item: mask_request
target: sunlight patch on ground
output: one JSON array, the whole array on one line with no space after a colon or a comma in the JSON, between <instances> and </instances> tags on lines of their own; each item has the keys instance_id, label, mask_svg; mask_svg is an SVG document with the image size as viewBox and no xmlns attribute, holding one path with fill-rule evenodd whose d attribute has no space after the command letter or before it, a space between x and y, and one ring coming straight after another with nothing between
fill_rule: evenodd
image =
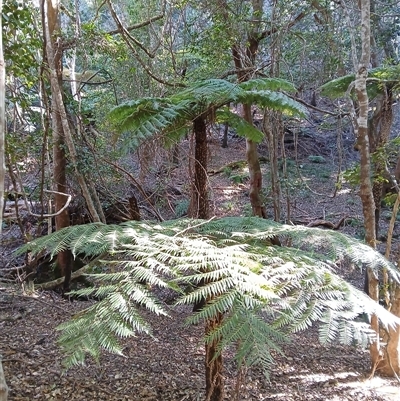
<instances>
[{"instance_id":1,"label":"sunlight patch on ground","mask_svg":"<svg viewBox=\"0 0 400 401\"><path fill-rule=\"evenodd\" d=\"M226 195L230 195L239 193L242 189L241 188L233 187L227 187L223 189L223 194Z\"/></svg>"},{"instance_id":2,"label":"sunlight patch on ground","mask_svg":"<svg viewBox=\"0 0 400 401\"><path fill-rule=\"evenodd\" d=\"M340 195L347 194L351 192L351 189L349 188L345 188L347 189L342 189L337 191L337 194Z\"/></svg>"},{"instance_id":3,"label":"sunlight patch on ground","mask_svg":"<svg viewBox=\"0 0 400 401\"><path fill-rule=\"evenodd\" d=\"M318 384L324 387L334 386L341 388L351 388L355 389L360 388L371 390L376 392L380 396L385 397L385 400L390 401L400 401L400 387L393 384L393 382L387 379L379 377L374 377L370 379L366 379L355 372L341 372L332 375L320 373L315 374L297 375L292 377L300 380L304 383Z\"/></svg>"}]
</instances>

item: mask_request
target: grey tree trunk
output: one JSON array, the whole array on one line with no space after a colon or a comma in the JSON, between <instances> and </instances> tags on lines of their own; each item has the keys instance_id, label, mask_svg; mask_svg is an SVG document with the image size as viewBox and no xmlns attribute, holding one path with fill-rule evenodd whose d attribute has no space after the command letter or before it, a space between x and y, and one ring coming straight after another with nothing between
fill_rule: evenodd
<instances>
[{"instance_id":1,"label":"grey tree trunk","mask_svg":"<svg viewBox=\"0 0 400 401\"><path fill-rule=\"evenodd\" d=\"M364 219L365 237L366 241L372 248L376 249L375 204L373 194L371 180L371 163L370 144L368 132L368 116L369 100L367 90L367 84L368 68L370 63L371 53L370 45L371 41L370 20L370 0L360 0L361 20L361 58L358 64L354 66L356 70L355 83L355 90L357 97L359 108L356 130L360 153L360 196L362 204ZM370 353L373 370L383 363L384 357L380 355L380 329L378 320L376 316L372 316L371 321L371 326L376 332L376 341L370 345ZM369 296L376 301L379 302L379 281L374 271L369 267L367 271Z\"/></svg>"}]
</instances>

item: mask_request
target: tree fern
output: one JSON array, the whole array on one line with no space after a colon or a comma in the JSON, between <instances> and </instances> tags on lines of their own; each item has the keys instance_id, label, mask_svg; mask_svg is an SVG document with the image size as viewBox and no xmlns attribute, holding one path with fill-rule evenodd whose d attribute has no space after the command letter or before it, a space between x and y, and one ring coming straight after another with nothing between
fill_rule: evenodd
<instances>
[{"instance_id":1,"label":"tree fern","mask_svg":"<svg viewBox=\"0 0 400 401\"><path fill-rule=\"evenodd\" d=\"M232 103L256 104L262 107L268 107L290 115L305 116L307 112L304 106L277 90L293 91L293 85L286 80L269 78L251 81L238 85L222 79L210 79L196 83L167 98L144 98L122 104L113 108L109 114L108 118L120 137L120 133L125 133L124 149L135 149L143 142L156 135L164 139L166 143L170 143L186 133L186 128L198 117L202 115L206 118L211 115L213 111ZM260 140L262 136L258 130L243 121L239 123L242 118L238 116L234 117L225 112L219 115L226 121L232 122L240 135Z\"/></svg>"},{"instance_id":2,"label":"tree fern","mask_svg":"<svg viewBox=\"0 0 400 401\"><path fill-rule=\"evenodd\" d=\"M289 332L304 330L319 321L321 341L366 342L371 334L367 325L353 320L360 314L377 315L384 327L397 324L399 320L363 293L345 281L335 273L335 260L345 256L359 264L366 264L376 270L386 268L393 279L399 283L399 271L379 254L356 240L334 231L298 226L289 226L258 218L224 218L207 221L183 219L161 223L141 222L129 222L118 225L89 224L61 230L47 237L40 238L21 248L20 252L28 251L37 253L46 249L50 251L69 248L76 253L98 257L102 267L108 267L110 272L92 276L95 287L75 292L77 295L97 297L99 302L60 327L62 333L60 341L68 357L67 364L82 362L86 353L98 359L101 349L121 353L117 338L143 333L151 334L151 329L139 313L139 305L157 314L166 314L161 302L147 284L154 286L169 286L177 291L179 304L191 304L203 299L209 300L202 309L189 318L188 323L205 322L220 314L225 316L220 325L208 333L206 341L218 339L221 352L232 343L239 344L237 359L240 363L260 363L267 368L271 362L270 351L279 348ZM270 245L270 238L277 235L284 241L290 239L291 247ZM179 288L191 288L187 295Z\"/></svg>"},{"instance_id":3,"label":"tree fern","mask_svg":"<svg viewBox=\"0 0 400 401\"><path fill-rule=\"evenodd\" d=\"M368 74L367 87L368 97L373 100L383 89L382 83L391 83L392 86L399 87L399 79L400 67L396 65L394 66L387 66L371 69ZM320 87L322 95L334 98L343 97L348 90L351 83L355 80L355 74L351 74L329 81Z\"/></svg>"},{"instance_id":4,"label":"tree fern","mask_svg":"<svg viewBox=\"0 0 400 401\"><path fill-rule=\"evenodd\" d=\"M266 90L254 90L245 92L239 96L238 96L236 100L241 103L248 104L255 104L261 107L268 108L274 110L279 111L289 116L306 116L308 113L306 108L302 105L288 96L283 93L270 91Z\"/></svg>"}]
</instances>

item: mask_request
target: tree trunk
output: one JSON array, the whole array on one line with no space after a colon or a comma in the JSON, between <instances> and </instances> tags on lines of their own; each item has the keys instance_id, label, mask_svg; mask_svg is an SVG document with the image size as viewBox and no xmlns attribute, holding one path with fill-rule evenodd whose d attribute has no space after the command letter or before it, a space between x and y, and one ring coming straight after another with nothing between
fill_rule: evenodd
<instances>
[{"instance_id":1,"label":"tree trunk","mask_svg":"<svg viewBox=\"0 0 400 401\"><path fill-rule=\"evenodd\" d=\"M270 163L271 181L271 189L274 213L274 220L279 222L281 218L281 209L280 205L281 199L281 192L278 162L278 138L282 136L280 132L281 124L281 116L271 111L264 111L263 124L263 129L267 139Z\"/></svg>"},{"instance_id":2,"label":"tree trunk","mask_svg":"<svg viewBox=\"0 0 400 401\"><path fill-rule=\"evenodd\" d=\"M385 333L384 338L387 342L383 357L377 367L379 373L385 376L395 377L400 374L400 333L399 326L395 328L389 328L387 332ZM400 316L400 286L396 283L392 283L393 288L391 296L392 304L391 312L396 316Z\"/></svg>"},{"instance_id":3,"label":"tree trunk","mask_svg":"<svg viewBox=\"0 0 400 401\"><path fill-rule=\"evenodd\" d=\"M224 397L224 389L223 366L223 361L221 352L216 358L215 356L218 351L218 340L211 343L206 343L205 348L206 357L205 359L206 381L206 401L223 401ZM222 322L223 316L222 314L218 314L215 319L206 321L205 335L207 335L218 327Z\"/></svg>"},{"instance_id":4,"label":"tree trunk","mask_svg":"<svg viewBox=\"0 0 400 401\"><path fill-rule=\"evenodd\" d=\"M60 194L68 194L66 174L66 165L65 144L61 116L56 97L53 90L54 82L52 88L51 109L53 144L53 177L55 189L58 193L54 194L54 206L56 212L62 209L65 203L65 196ZM49 64L51 77L51 81L57 80L58 85L62 85L62 54L61 47L57 45L57 36L60 28L59 21L59 2L53 2L49 0L43 0L42 7L42 15L45 43L46 47L45 52L45 58ZM57 256L57 266L60 275L65 277L63 288L65 292L69 290L71 273L72 257L70 250L61 251ZM59 230L70 225L68 209L55 216L55 229Z\"/></svg>"},{"instance_id":5,"label":"tree trunk","mask_svg":"<svg viewBox=\"0 0 400 401\"><path fill-rule=\"evenodd\" d=\"M369 130L370 152L372 154L387 144L389 140L393 119L393 111L392 107L393 99L393 94L391 89L388 84L382 84L384 93L383 95L378 97L373 115L369 120ZM377 156L374 166L373 176L374 178L372 190L375 204L375 217L376 237L378 237L380 215L384 184L383 180L386 175L386 161L381 159L382 157Z\"/></svg>"},{"instance_id":6,"label":"tree trunk","mask_svg":"<svg viewBox=\"0 0 400 401\"><path fill-rule=\"evenodd\" d=\"M252 0L253 16L253 21L250 25L245 49L240 49L238 45L232 46L232 54L239 82L244 82L250 80L252 73L250 67L254 67L256 56L261 38L259 34L260 27L264 1L262 0ZM262 181L262 174L259 161L257 149L257 144L253 141L246 139L246 156L248 164L250 182L249 195L252 208L252 215L266 218L266 214L265 207L261 199ZM243 117L249 124L253 125L253 120L251 110L251 105L243 105ZM242 70L246 66L246 73Z\"/></svg>"},{"instance_id":7,"label":"tree trunk","mask_svg":"<svg viewBox=\"0 0 400 401\"><path fill-rule=\"evenodd\" d=\"M3 215L4 203L5 187L4 189L5 181L5 174L6 170L5 163L5 88L5 63L3 49L2 27L2 23L0 20L0 235L1 237L3 222ZM0 0L0 15L2 15L3 4L3 0Z\"/></svg>"},{"instance_id":8,"label":"tree trunk","mask_svg":"<svg viewBox=\"0 0 400 401\"><path fill-rule=\"evenodd\" d=\"M252 208L252 215L266 218L266 211L261 198L262 182L262 174L258 154L257 147L257 143L248 139L246 141L246 155L249 171L250 182L249 195ZM252 124L251 105L243 105L244 114L244 118L248 123Z\"/></svg>"},{"instance_id":9,"label":"tree trunk","mask_svg":"<svg viewBox=\"0 0 400 401\"><path fill-rule=\"evenodd\" d=\"M372 189L371 178L370 142L368 132L368 113L369 101L366 87L368 72L368 67L370 63L370 0L360 0L359 4L361 12L361 59L358 66L356 66L355 87L359 108L356 130L358 143L360 148L360 196L362 204L364 218L365 240L374 250L376 246L375 205ZM371 327L376 333L376 341L370 345L370 354L373 369L378 368L384 363L384 356L380 352L380 330L378 320L376 316L372 316L371 321ZM368 288L369 296L377 302L379 301L379 280L372 268L368 268L367 272L368 280Z\"/></svg>"},{"instance_id":10,"label":"tree trunk","mask_svg":"<svg viewBox=\"0 0 400 401\"><path fill-rule=\"evenodd\" d=\"M207 145L207 131L206 127L205 116L201 115L194 120L193 125L193 129L195 137L195 152L194 181L192 189L191 199L188 216L194 218L207 219L209 215L209 208L207 184L208 179L207 172L207 154L208 150Z\"/></svg>"},{"instance_id":11,"label":"tree trunk","mask_svg":"<svg viewBox=\"0 0 400 401\"><path fill-rule=\"evenodd\" d=\"M222 143L222 148L228 148L228 137L229 127L228 123L225 123L224 126L223 138Z\"/></svg>"},{"instance_id":12,"label":"tree trunk","mask_svg":"<svg viewBox=\"0 0 400 401\"><path fill-rule=\"evenodd\" d=\"M248 165L250 182L249 183L249 195L253 216L266 217L265 208L261 199L260 193L262 188L262 176L257 149L257 144L253 141L246 139L246 157ZM258 42L249 40L248 47L245 52L241 51L235 44L232 48L232 53L234 62L237 72L238 82L246 82L250 77L247 73L243 73L243 67L249 64L254 65L255 57L258 47ZM253 120L251 110L251 105L243 105L243 117L249 124L253 125ZM242 60L243 54L252 56Z\"/></svg>"}]
</instances>

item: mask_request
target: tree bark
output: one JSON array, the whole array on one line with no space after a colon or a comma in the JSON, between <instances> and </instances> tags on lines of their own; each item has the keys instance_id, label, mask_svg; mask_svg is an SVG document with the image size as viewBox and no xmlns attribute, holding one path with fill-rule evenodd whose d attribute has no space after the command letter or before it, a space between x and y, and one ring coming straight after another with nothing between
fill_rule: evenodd
<instances>
[{"instance_id":1,"label":"tree bark","mask_svg":"<svg viewBox=\"0 0 400 401\"><path fill-rule=\"evenodd\" d=\"M278 116L278 113L274 113L270 111L265 111L263 119L263 129L267 139L270 164L271 182L271 189L274 213L274 220L279 222L281 218L281 208L280 204L281 200L281 192L278 161L278 138L281 137L280 129L281 125L281 116Z\"/></svg>"},{"instance_id":2,"label":"tree bark","mask_svg":"<svg viewBox=\"0 0 400 401\"><path fill-rule=\"evenodd\" d=\"M53 179L56 192L54 196L54 206L56 212L62 209L65 203L65 196L60 194L68 194L66 167L66 162L65 145L61 115L59 111L59 107L54 90L55 85L62 85L62 55L61 46L57 46L58 37L60 28L59 19L59 11L60 3L57 1L43 0L42 7L42 16L45 44L45 53L44 57L48 62L50 71L51 91L52 92L51 101L52 136L53 146ZM66 250L58 253L57 258L57 268L59 269L60 275L65 277L63 287L64 292L69 291L72 263L72 256L70 250ZM63 212L55 216L55 229L59 230L70 225L68 209L65 209Z\"/></svg>"},{"instance_id":3,"label":"tree bark","mask_svg":"<svg viewBox=\"0 0 400 401\"><path fill-rule=\"evenodd\" d=\"M206 343L205 348L206 357L205 359L206 381L206 401L223 401L224 397L224 389L223 366L223 361L221 353L216 357L218 350L218 340L210 343ZM219 314L212 320L208 320L206 324L205 334L207 335L218 327L222 323L223 315Z\"/></svg>"},{"instance_id":4,"label":"tree bark","mask_svg":"<svg viewBox=\"0 0 400 401\"><path fill-rule=\"evenodd\" d=\"M207 145L207 132L205 119L205 115L201 115L193 121L193 128L195 139L195 151L194 182L192 188L191 201L188 216L194 218L207 219L209 215L209 208L207 184L208 177L207 174L207 154L208 150Z\"/></svg>"},{"instance_id":5,"label":"tree bark","mask_svg":"<svg viewBox=\"0 0 400 401\"><path fill-rule=\"evenodd\" d=\"M263 203L261 198L262 182L262 174L258 154L257 147L257 143L248 139L246 141L246 157L248 165L249 171L250 182L249 195L252 208L252 215L266 218L266 214L265 207ZM244 118L248 123L252 124L254 122L252 121L251 106L249 105L243 105L244 114Z\"/></svg>"},{"instance_id":6,"label":"tree bark","mask_svg":"<svg viewBox=\"0 0 400 401\"><path fill-rule=\"evenodd\" d=\"M3 50L2 23L0 20L0 235L1 237L3 222L3 215L4 203L5 187L4 189L5 181L5 174L6 170L5 163L5 63ZM3 0L0 0L0 15L2 15L3 4Z\"/></svg>"},{"instance_id":7,"label":"tree bark","mask_svg":"<svg viewBox=\"0 0 400 401\"><path fill-rule=\"evenodd\" d=\"M391 129L393 121L393 110L392 106L393 100L393 96L391 84L382 84L383 95L379 96L376 101L376 105L372 116L369 120L369 131L370 151L372 155L375 152L386 145L389 141ZM372 189L375 205L375 217L376 237L378 237L382 195L383 197L384 184L383 180L386 175L386 162L378 155L374 163L373 176L373 184Z\"/></svg>"},{"instance_id":8,"label":"tree bark","mask_svg":"<svg viewBox=\"0 0 400 401\"><path fill-rule=\"evenodd\" d=\"M262 201L260 192L262 188L262 174L258 157L257 144L253 141L246 139L246 157L248 164L250 181L249 186L249 194L252 211L253 216L266 217L265 208ZM234 63L237 71L238 82L244 82L251 78L247 71L243 73L243 67L254 66L255 57L258 47L258 41L249 37L248 44L245 52L241 51L237 45L232 46L232 52ZM243 105L243 117L249 124L253 124L251 109L251 105ZM247 56L242 56L244 54Z\"/></svg>"},{"instance_id":9,"label":"tree bark","mask_svg":"<svg viewBox=\"0 0 400 401\"><path fill-rule=\"evenodd\" d=\"M359 108L356 131L360 152L360 196L362 204L364 218L365 240L372 248L376 249L375 203L372 190L371 177L370 141L368 133L368 112L369 102L366 84L367 84L368 68L371 56L370 45L370 39L371 35L370 26L370 0L360 0L361 20L361 58L357 67L356 65L355 87ZM376 333L376 341L371 344L370 349L371 360L373 369L380 368L387 363L385 356L381 354L380 339L380 329L377 317L374 315L371 319L371 327ZM369 296L377 302L379 301L379 281L377 276L373 269L368 267L367 270Z\"/></svg>"}]
</instances>

